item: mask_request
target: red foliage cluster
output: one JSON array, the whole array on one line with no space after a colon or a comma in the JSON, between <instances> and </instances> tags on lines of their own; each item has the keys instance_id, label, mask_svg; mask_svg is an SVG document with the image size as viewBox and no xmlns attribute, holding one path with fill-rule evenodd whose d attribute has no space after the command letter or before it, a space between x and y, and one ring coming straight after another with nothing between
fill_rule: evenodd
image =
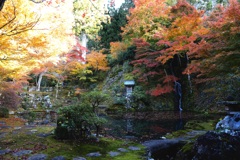
<instances>
[{"instance_id":1,"label":"red foliage cluster","mask_svg":"<svg viewBox=\"0 0 240 160\"><path fill-rule=\"evenodd\" d=\"M240 3L236 0L231 0L229 5L225 8L220 6L214 10L210 16L205 16L202 11L197 10L184 0L180 0L175 6L171 7L170 12L168 16L170 25L167 27L163 26L161 31L152 37L156 38L149 41L141 38L132 40L137 48L135 59L132 63L134 66L134 72L139 78L139 82L146 84L150 84L151 81L159 84L155 86L148 86L149 90L148 93L154 96L158 96L164 94L169 93L173 91L174 82L181 79L185 74L193 74L193 75L197 82L205 82L209 80L214 80L217 74L221 75L227 71L235 74L239 72L239 51L240 29L239 25L240 19Z\"/></svg>"}]
</instances>

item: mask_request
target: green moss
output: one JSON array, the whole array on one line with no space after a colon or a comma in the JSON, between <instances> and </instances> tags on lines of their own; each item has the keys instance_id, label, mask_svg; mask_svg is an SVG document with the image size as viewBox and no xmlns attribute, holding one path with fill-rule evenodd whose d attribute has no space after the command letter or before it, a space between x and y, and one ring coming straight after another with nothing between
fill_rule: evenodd
<instances>
[{"instance_id":1,"label":"green moss","mask_svg":"<svg viewBox=\"0 0 240 160\"><path fill-rule=\"evenodd\" d=\"M170 133L172 134L167 134L166 137L167 138L169 139L178 137L186 135L189 131L192 131L188 129L184 130L180 130Z\"/></svg>"},{"instance_id":2,"label":"green moss","mask_svg":"<svg viewBox=\"0 0 240 160\"><path fill-rule=\"evenodd\" d=\"M194 143L195 142L190 142L186 144L182 147L181 151L184 153L190 152L192 150Z\"/></svg>"},{"instance_id":3,"label":"green moss","mask_svg":"<svg viewBox=\"0 0 240 160\"><path fill-rule=\"evenodd\" d=\"M87 154L93 152L99 152L103 155L101 157L95 158L88 157L87 159L90 160L98 159L99 160L139 160L144 155L145 151L144 147L140 144L129 141L120 140L111 138L101 138L97 143L95 139L91 139L79 141L60 141L55 139L54 136L49 136L45 138L39 137L38 138L37 134L42 133L49 133L54 127L36 127L37 132L35 134L31 134L27 135L25 132L29 130L20 130L17 134L9 133L5 138L5 139L0 141L0 145L2 149L7 148L12 150L27 149L33 150L33 153L42 153L48 155L48 159L52 159L54 157L59 156L63 156L67 159L72 159L79 156L86 157ZM118 148L127 148L130 146L136 146L142 149L138 151L130 151L125 153L121 153L121 154L115 157L110 157L107 152L113 151L117 151ZM11 154L3 155L3 159L15 159Z\"/></svg>"},{"instance_id":4,"label":"green moss","mask_svg":"<svg viewBox=\"0 0 240 160\"><path fill-rule=\"evenodd\" d=\"M216 122L215 120L203 121L191 120L193 121L189 121L184 127L187 129L198 130L206 130L206 131L210 130L214 130L215 128Z\"/></svg>"}]
</instances>

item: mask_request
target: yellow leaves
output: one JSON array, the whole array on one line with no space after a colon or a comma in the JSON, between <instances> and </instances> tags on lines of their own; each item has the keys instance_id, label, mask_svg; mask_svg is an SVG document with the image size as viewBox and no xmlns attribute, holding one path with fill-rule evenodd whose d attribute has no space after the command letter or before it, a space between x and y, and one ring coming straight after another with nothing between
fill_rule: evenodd
<instances>
[{"instance_id":1,"label":"yellow leaves","mask_svg":"<svg viewBox=\"0 0 240 160\"><path fill-rule=\"evenodd\" d=\"M127 50L128 46L126 43L120 42L111 42L110 45L110 50L113 57L113 58L117 58L117 55L121 52L125 52Z\"/></svg>"},{"instance_id":2,"label":"yellow leaves","mask_svg":"<svg viewBox=\"0 0 240 160\"><path fill-rule=\"evenodd\" d=\"M192 33L200 29L201 29L201 25L200 25L202 22L201 16L200 18L198 15L192 16L185 15L187 16L180 17L175 20L172 24L172 27L168 29L165 35L165 37L171 40L174 40L176 37L186 35L184 36L188 36L188 37L192 35Z\"/></svg>"},{"instance_id":3,"label":"yellow leaves","mask_svg":"<svg viewBox=\"0 0 240 160\"><path fill-rule=\"evenodd\" d=\"M166 17L166 16L169 12L169 7L166 6L165 0L138 0L133 2L135 2L135 8L131 9L130 11L130 15L128 18L128 23L123 29L123 34L124 40L126 40L136 38L143 38L146 40L151 39L157 31L161 30L162 26L160 22L155 22L154 19L157 19L161 17Z\"/></svg>"},{"instance_id":4,"label":"yellow leaves","mask_svg":"<svg viewBox=\"0 0 240 160\"><path fill-rule=\"evenodd\" d=\"M70 74L75 75L76 75L81 71L85 69L85 64L83 64L77 61L72 61L74 62L70 62L67 66L67 70L70 71Z\"/></svg>"},{"instance_id":5,"label":"yellow leaves","mask_svg":"<svg viewBox=\"0 0 240 160\"><path fill-rule=\"evenodd\" d=\"M98 71L100 70L105 71L106 71L110 68L107 66L107 62L106 55L103 54L95 51L93 51L89 54L87 54L87 65Z\"/></svg>"},{"instance_id":6,"label":"yellow leaves","mask_svg":"<svg viewBox=\"0 0 240 160\"><path fill-rule=\"evenodd\" d=\"M44 64L50 62L56 64L59 60L59 55L70 50L75 42L72 31L72 26L74 19L72 12L72 0L65 1L57 6L47 5L44 3L32 3L31 1L21 0L10 0L5 3L4 9L0 13L0 64L1 70L4 70L1 76L14 78L26 75L34 68L37 66L44 66Z\"/></svg>"}]
</instances>

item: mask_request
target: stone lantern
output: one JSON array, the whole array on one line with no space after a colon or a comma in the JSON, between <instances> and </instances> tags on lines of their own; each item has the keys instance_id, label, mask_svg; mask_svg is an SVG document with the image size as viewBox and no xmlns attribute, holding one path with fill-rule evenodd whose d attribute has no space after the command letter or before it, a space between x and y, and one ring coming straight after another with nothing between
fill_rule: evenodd
<instances>
[{"instance_id":1,"label":"stone lantern","mask_svg":"<svg viewBox=\"0 0 240 160\"><path fill-rule=\"evenodd\" d=\"M133 91L133 89L135 85L135 81L133 80L125 80L124 83L126 91L126 97L132 96L131 95Z\"/></svg>"}]
</instances>

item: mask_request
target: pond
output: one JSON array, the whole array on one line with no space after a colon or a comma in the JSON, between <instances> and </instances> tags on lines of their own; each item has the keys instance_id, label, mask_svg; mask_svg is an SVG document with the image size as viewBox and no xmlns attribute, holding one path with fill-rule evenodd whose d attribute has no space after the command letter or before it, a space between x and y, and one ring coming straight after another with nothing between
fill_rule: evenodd
<instances>
[{"instance_id":1,"label":"pond","mask_svg":"<svg viewBox=\"0 0 240 160\"><path fill-rule=\"evenodd\" d=\"M106 135L125 139L131 139L135 140L142 141L153 139L158 139L165 135L165 134L170 133L177 130L184 129L184 126L188 121L193 120L201 120L214 119L219 117L220 115L209 116L209 114L206 118L206 116L191 112L179 112L167 111L163 111L161 112L157 112L135 113L129 113L122 117L119 117L115 115L105 116L105 118L109 121L104 125Z\"/></svg>"}]
</instances>

